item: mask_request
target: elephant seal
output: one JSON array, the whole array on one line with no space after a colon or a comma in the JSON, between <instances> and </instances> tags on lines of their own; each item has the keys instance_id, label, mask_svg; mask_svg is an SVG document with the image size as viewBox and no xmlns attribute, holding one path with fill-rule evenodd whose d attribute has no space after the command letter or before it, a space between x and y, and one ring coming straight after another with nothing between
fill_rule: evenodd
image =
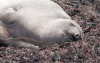
<instances>
[{"instance_id":1,"label":"elephant seal","mask_svg":"<svg viewBox=\"0 0 100 63\"><path fill-rule=\"evenodd\" d=\"M83 38L83 32L81 28L76 22L72 20L68 14L64 12L64 10L57 4L49 0L14 0L12 3L12 0L11 1L11 2L6 5L5 5L1 8L0 9L0 19L4 25L3 26L13 38L17 38L24 37L34 39L42 42L46 42L46 43L48 42L61 44L62 43L70 41L69 42L80 40Z\"/></svg>"}]
</instances>

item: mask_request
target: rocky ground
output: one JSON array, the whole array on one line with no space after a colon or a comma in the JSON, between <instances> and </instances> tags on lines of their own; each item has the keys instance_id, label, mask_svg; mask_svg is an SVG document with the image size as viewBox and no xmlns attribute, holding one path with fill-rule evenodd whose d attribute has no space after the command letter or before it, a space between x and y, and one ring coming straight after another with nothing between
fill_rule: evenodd
<instances>
[{"instance_id":1,"label":"rocky ground","mask_svg":"<svg viewBox=\"0 0 100 63\"><path fill-rule=\"evenodd\" d=\"M100 63L100 0L51 0L59 4L65 11L66 12L70 15L72 19L76 21L80 25L83 30L85 35L84 34L84 39L80 41L74 42L66 42L65 44L59 45L56 44L50 47L41 48L40 50L30 49L24 48L20 49L15 47L0 47L0 63Z\"/></svg>"}]
</instances>

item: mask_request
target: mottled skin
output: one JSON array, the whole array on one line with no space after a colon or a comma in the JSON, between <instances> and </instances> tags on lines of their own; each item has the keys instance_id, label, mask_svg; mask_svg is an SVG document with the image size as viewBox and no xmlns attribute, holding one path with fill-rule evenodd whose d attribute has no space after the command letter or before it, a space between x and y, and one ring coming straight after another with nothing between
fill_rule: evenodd
<instances>
[{"instance_id":1,"label":"mottled skin","mask_svg":"<svg viewBox=\"0 0 100 63\"><path fill-rule=\"evenodd\" d=\"M14 0L12 4L11 0L9 5L8 3L6 7L6 5L1 8L0 9L1 10L0 13L0 19L3 24L3 25L0 26L4 27L13 38L11 38L9 42L12 40L13 42L13 39L17 38L17 40L20 40L19 38L21 37L25 37L25 39L29 38L40 41L39 43L45 43L43 42L48 43L56 43L60 44L68 41L76 41L82 39L83 35L83 32L81 28L75 21L71 20L71 19L68 14L66 14L60 6L53 2L49 0ZM31 44L33 44L36 42L31 42ZM24 43L25 42L21 40L22 42ZM25 44L27 42L26 40ZM15 42L17 43L16 40Z\"/></svg>"}]
</instances>

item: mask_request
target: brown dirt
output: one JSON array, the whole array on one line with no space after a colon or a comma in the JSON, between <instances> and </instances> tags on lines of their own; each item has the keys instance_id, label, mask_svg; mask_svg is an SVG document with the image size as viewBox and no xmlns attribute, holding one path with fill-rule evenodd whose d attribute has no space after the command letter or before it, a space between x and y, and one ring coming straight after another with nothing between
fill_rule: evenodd
<instances>
[{"instance_id":1,"label":"brown dirt","mask_svg":"<svg viewBox=\"0 0 100 63\"><path fill-rule=\"evenodd\" d=\"M54 46L43 48L39 50L23 48L21 49L13 47L0 47L0 63L100 63L100 0L87 0L89 1L85 0L51 0L59 4L65 11L66 12L70 15L72 19L76 21L81 27L83 29L85 36L84 34L84 39L80 41L74 42L66 42L65 44L59 45L55 44Z\"/></svg>"}]
</instances>

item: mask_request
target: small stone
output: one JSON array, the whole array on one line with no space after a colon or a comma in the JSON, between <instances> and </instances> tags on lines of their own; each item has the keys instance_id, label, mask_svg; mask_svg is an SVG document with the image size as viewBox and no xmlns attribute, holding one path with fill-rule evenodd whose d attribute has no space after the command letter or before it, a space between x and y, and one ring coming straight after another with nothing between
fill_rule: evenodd
<instances>
[{"instance_id":1,"label":"small stone","mask_svg":"<svg viewBox=\"0 0 100 63\"><path fill-rule=\"evenodd\" d=\"M61 56L57 53L56 52L52 59L53 62L55 62L59 60L61 60Z\"/></svg>"}]
</instances>

